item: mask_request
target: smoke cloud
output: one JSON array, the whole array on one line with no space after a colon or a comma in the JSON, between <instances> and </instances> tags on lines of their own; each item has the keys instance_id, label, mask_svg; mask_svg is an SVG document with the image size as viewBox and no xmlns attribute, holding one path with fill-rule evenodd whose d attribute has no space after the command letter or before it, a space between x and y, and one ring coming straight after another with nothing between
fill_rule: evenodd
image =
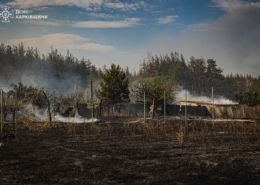
<instances>
[{"instance_id":1,"label":"smoke cloud","mask_svg":"<svg viewBox=\"0 0 260 185\"><path fill-rule=\"evenodd\" d=\"M73 92L76 85L76 87L80 87L84 83L82 78L78 75L76 73L72 73L72 72L61 74L63 75L59 77L55 76L55 75L54 71L50 68L48 70L42 69L36 66L31 66L31 68L27 68L25 71L19 72L15 72L9 76L7 76L0 81L0 88L1 88L6 92L12 89L13 88L9 86L12 83L16 84L20 82L25 85L30 86L41 88L43 88L52 92L55 91L55 93L60 94L69 94Z\"/></svg>"},{"instance_id":2,"label":"smoke cloud","mask_svg":"<svg viewBox=\"0 0 260 185\"><path fill-rule=\"evenodd\" d=\"M225 74L235 73L244 74L250 74L258 77L260 69L260 54L259 50L260 46L260 3L239 2L232 6L232 1L227 1L230 3L221 3L222 1L217 6L226 12L224 15L218 19L212 22L203 22L187 26L185 30L179 37L174 38L170 35L158 38L152 43L152 47L150 51L158 51L163 54L172 51L177 51L186 56L202 57L206 59L213 59L217 61L217 65L223 69ZM215 0L215 2L219 2L221 0Z\"/></svg>"},{"instance_id":3,"label":"smoke cloud","mask_svg":"<svg viewBox=\"0 0 260 185\"><path fill-rule=\"evenodd\" d=\"M182 90L179 91L176 95L176 102L179 103L186 100L186 93L187 95L187 101L194 101L208 103L212 103L212 98L211 98L204 96L194 96L187 91L182 89ZM214 104L237 104L237 103L223 97L214 97Z\"/></svg>"},{"instance_id":4,"label":"smoke cloud","mask_svg":"<svg viewBox=\"0 0 260 185\"><path fill-rule=\"evenodd\" d=\"M90 82L90 78L88 79L87 75L79 74L79 70L77 68L73 69L69 67L60 66L44 59L42 60L38 59L34 59L30 62L25 60L32 60L30 59L21 57L17 59L12 60L10 64L9 59L8 61L3 60L1 64L0 77L0 89L2 89L6 92L12 90L11 83L17 84L20 82L25 85L40 88L44 88L44 90L51 93L55 91L55 94L58 95L62 94L64 95L73 93L75 91L75 87L78 88L82 88L86 89L86 88ZM96 80L93 78L93 83L97 86ZM66 65L66 61L61 64ZM56 56L60 56L60 54L56 54ZM91 70L88 66L87 70ZM64 57L64 61L67 59ZM86 68L82 69L86 71ZM9 64L6 65L7 61ZM8 57L8 55L3 57Z\"/></svg>"}]
</instances>

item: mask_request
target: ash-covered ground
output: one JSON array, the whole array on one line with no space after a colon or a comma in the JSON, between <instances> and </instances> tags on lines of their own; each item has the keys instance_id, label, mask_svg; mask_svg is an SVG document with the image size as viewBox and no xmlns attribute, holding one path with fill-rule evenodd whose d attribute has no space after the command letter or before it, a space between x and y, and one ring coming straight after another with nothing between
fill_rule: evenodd
<instances>
[{"instance_id":1,"label":"ash-covered ground","mask_svg":"<svg viewBox=\"0 0 260 185\"><path fill-rule=\"evenodd\" d=\"M223 121L215 122L213 127L211 120L206 121L201 119L195 120L188 120L186 128L184 121L177 118L167 119L165 124L163 119L154 120L148 119L144 122L141 118L123 117L104 117L95 123L55 123L54 127L47 122L33 122L29 120L20 121L18 125L18 133L16 139L3 139L4 146L0 147L0 174L1 184L129 184L260 184L260 123L256 121L249 122L233 121ZM5 122L5 131L11 128L11 124Z\"/></svg>"}]
</instances>

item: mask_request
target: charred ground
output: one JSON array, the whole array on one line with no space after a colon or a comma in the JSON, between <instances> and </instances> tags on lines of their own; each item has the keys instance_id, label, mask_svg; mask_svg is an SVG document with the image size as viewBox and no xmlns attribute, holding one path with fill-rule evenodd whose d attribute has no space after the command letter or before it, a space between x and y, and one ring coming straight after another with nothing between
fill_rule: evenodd
<instances>
[{"instance_id":1,"label":"charred ground","mask_svg":"<svg viewBox=\"0 0 260 185\"><path fill-rule=\"evenodd\" d=\"M46 123L19 122L17 139L3 139L4 146L0 148L0 172L1 184L103 184L228 184L260 184L260 135L260 122L216 122L213 128L210 121L194 120L189 120L186 129L183 120L169 120L165 123L161 120L136 121L128 122L129 118L109 118L106 122L77 124L67 123L57 123L53 129Z\"/></svg>"}]
</instances>

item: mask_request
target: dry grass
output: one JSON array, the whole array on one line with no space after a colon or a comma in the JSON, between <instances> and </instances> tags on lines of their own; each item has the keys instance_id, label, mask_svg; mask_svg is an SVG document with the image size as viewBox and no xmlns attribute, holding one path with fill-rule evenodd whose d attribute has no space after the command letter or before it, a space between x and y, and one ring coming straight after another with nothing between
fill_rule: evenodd
<instances>
[{"instance_id":1,"label":"dry grass","mask_svg":"<svg viewBox=\"0 0 260 185\"><path fill-rule=\"evenodd\" d=\"M181 124L179 127L179 129L176 133L176 137L178 141L180 146L183 146L185 133L185 126L184 128Z\"/></svg>"},{"instance_id":2,"label":"dry grass","mask_svg":"<svg viewBox=\"0 0 260 185\"><path fill-rule=\"evenodd\" d=\"M121 124L105 124L87 123L83 124L63 123L58 123L40 122L33 113L29 113L18 121L29 129L29 130L37 132L44 132L60 128L65 126L67 130L66 134L71 137L78 139L84 137L90 137L98 139L115 138L119 140L122 138L127 138L138 141L139 140L147 140L151 141L158 140L163 141L170 140L178 146L183 147L185 143L194 142L202 146L206 146L218 139L219 145L226 145L226 143L241 144L248 142L253 138L257 138L258 133L260 133L260 124L256 120L252 122L230 121L232 122L216 122L213 127L210 121L201 121L189 120L186 127L183 120L167 121L164 124L164 120L152 120L140 121L136 123L129 123L125 122ZM4 123L7 125L12 123Z\"/></svg>"},{"instance_id":3,"label":"dry grass","mask_svg":"<svg viewBox=\"0 0 260 185\"><path fill-rule=\"evenodd\" d=\"M65 125L67 129L67 135L80 137L84 136L85 137L89 136L98 138L123 137L128 137L134 140L142 139L153 140L167 140L171 139L180 146L184 145L186 141L198 141L202 146L212 141L215 137L219 139L220 143L223 144L232 137L236 139L232 141L238 144L240 144L248 141L248 137L253 137L260 133L260 125L257 121L251 122L243 122L239 121L227 122L221 122L217 123L217 121L213 127L210 121L193 121L189 120L187 127L184 122L180 120L176 121L167 121L164 124L164 120L152 120L142 121L135 123L130 123L124 122L120 126L112 124L98 124L94 123L78 124L74 124L70 123L66 124L51 124L48 122L40 122L34 114L30 113L20 120L28 129L33 131L42 132L61 127L63 125ZM222 137L216 137L220 135Z\"/></svg>"},{"instance_id":4,"label":"dry grass","mask_svg":"<svg viewBox=\"0 0 260 185\"><path fill-rule=\"evenodd\" d=\"M39 120L33 113L29 113L29 114L21 118L19 121L23 123L28 129L33 131L40 132L48 131L55 128L59 128L60 126L60 125L56 123L52 123L51 125L51 123L47 121L43 122L39 121Z\"/></svg>"}]
</instances>

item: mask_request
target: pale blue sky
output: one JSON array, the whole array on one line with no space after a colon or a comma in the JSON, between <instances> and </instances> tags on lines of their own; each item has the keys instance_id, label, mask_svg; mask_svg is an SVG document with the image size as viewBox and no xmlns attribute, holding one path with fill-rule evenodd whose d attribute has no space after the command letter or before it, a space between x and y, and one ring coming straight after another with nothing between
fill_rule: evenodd
<instances>
[{"instance_id":1,"label":"pale blue sky","mask_svg":"<svg viewBox=\"0 0 260 185\"><path fill-rule=\"evenodd\" d=\"M119 0L9 0L5 0L0 2L0 6L10 6L10 11L15 9L24 10L29 10L32 15L48 15L48 19L42 20L24 20L10 19L9 23L0 22L0 42L11 45L23 42L26 47L36 47L43 53L49 53L51 45L64 55L68 49L75 56L79 59L83 57L89 60L98 67L108 66L112 63L118 64L123 67L128 66L132 70L139 70L139 64L146 56L148 51L155 55L163 55L168 54L172 51L182 53L187 61L192 56L196 57L211 58L215 59L218 65L223 69L225 74L234 73L251 74L255 76L259 74L260 68L260 1L226 0L145 0L141 1L131 0L125 1Z\"/></svg>"}]
</instances>

